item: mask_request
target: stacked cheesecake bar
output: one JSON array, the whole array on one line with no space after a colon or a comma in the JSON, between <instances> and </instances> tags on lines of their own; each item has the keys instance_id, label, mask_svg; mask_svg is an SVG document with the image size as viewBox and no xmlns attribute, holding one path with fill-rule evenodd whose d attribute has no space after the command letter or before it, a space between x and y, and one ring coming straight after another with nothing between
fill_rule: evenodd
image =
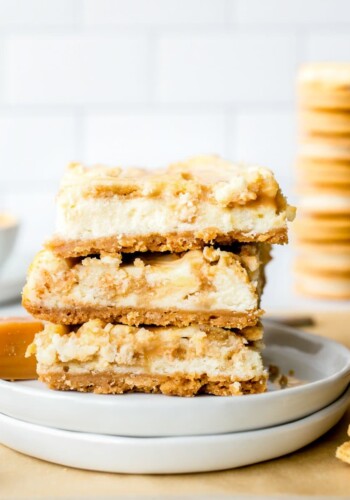
<instances>
[{"instance_id":1,"label":"stacked cheesecake bar","mask_svg":"<svg viewBox=\"0 0 350 500\"><path fill-rule=\"evenodd\" d=\"M57 232L35 259L30 269L23 295L23 304L35 317L49 321L27 351L36 355L39 378L55 389L118 393L130 391L153 392L184 396L206 393L225 395L263 392L266 386L266 374L260 356L262 335L260 299L264 284L264 267L269 259L270 243L285 243L287 239L287 220L293 218L293 209L288 206L273 175L268 169L252 166L237 166L216 157L198 157L185 162L172 165L165 170L152 170L109 168L99 166L87 168L75 163L69 166L63 179L58 197Z\"/></svg>"},{"instance_id":2,"label":"stacked cheesecake bar","mask_svg":"<svg viewBox=\"0 0 350 500\"><path fill-rule=\"evenodd\" d=\"M300 70L298 82L299 114L299 147L297 165L299 201L300 213L295 227L297 240L296 281L298 290L305 294L318 297L334 299L350 299L350 63L313 63L305 65Z\"/></svg>"}]
</instances>

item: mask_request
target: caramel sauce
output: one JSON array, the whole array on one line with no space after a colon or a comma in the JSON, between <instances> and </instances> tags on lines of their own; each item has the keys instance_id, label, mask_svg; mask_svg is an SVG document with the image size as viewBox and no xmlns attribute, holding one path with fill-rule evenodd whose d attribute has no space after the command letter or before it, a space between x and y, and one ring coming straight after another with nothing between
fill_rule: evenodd
<instances>
[{"instance_id":1,"label":"caramel sauce","mask_svg":"<svg viewBox=\"0 0 350 500\"><path fill-rule=\"evenodd\" d=\"M18 380L37 379L36 368L36 361L35 357L25 358L25 353L28 346L34 340L34 335L42 330L44 326L42 322L28 318L14 317L0 318L0 378L8 380Z\"/></svg>"}]
</instances>

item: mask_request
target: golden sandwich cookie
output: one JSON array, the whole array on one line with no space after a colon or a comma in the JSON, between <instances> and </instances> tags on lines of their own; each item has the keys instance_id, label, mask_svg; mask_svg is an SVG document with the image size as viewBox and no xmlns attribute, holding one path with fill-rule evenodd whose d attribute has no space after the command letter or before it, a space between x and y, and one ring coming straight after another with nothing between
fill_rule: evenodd
<instances>
[{"instance_id":1,"label":"golden sandwich cookie","mask_svg":"<svg viewBox=\"0 0 350 500\"><path fill-rule=\"evenodd\" d=\"M320 272L308 269L301 265L301 266L297 263L295 268L296 286L297 291L310 296L317 298L335 299L344 300L350 299L350 275L344 273L344 275Z\"/></svg>"},{"instance_id":2,"label":"golden sandwich cookie","mask_svg":"<svg viewBox=\"0 0 350 500\"><path fill-rule=\"evenodd\" d=\"M297 219L293 227L295 236L297 240L307 241L328 242L350 242L350 218L347 216L338 216L318 215L307 213L300 211Z\"/></svg>"},{"instance_id":3,"label":"golden sandwich cookie","mask_svg":"<svg viewBox=\"0 0 350 500\"><path fill-rule=\"evenodd\" d=\"M299 130L304 134L311 135L315 134L316 135L324 136L328 135L333 136L338 136L346 135L350 136L350 110L348 111L328 109L301 109L299 113L299 124L298 122Z\"/></svg>"},{"instance_id":4,"label":"golden sandwich cookie","mask_svg":"<svg viewBox=\"0 0 350 500\"><path fill-rule=\"evenodd\" d=\"M331 187L333 186L338 187L343 187L350 190L350 162L338 160L317 159L307 158L301 158L299 157L297 161L297 182L300 187L302 184L317 185Z\"/></svg>"},{"instance_id":5,"label":"golden sandwich cookie","mask_svg":"<svg viewBox=\"0 0 350 500\"><path fill-rule=\"evenodd\" d=\"M301 158L312 159L319 159L333 161L350 161L350 136L310 135L302 135L299 142L298 153Z\"/></svg>"},{"instance_id":6,"label":"golden sandwich cookie","mask_svg":"<svg viewBox=\"0 0 350 500\"><path fill-rule=\"evenodd\" d=\"M330 62L316 63L306 64L300 68L298 80L298 99L300 107L320 109L335 109L350 110L350 64L346 63Z\"/></svg>"},{"instance_id":7,"label":"golden sandwich cookie","mask_svg":"<svg viewBox=\"0 0 350 500\"><path fill-rule=\"evenodd\" d=\"M350 240L349 242L339 243L334 242L324 243L320 242L314 243L299 242L296 247L297 261L300 268L312 270L319 272L344 275L345 274L350 274Z\"/></svg>"},{"instance_id":8,"label":"golden sandwich cookie","mask_svg":"<svg viewBox=\"0 0 350 500\"><path fill-rule=\"evenodd\" d=\"M350 213L350 190L343 186L340 187L322 186L303 185L299 187L299 208L302 213L306 213L318 215L329 216L349 217Z\"/></svg>"}]
</instances>

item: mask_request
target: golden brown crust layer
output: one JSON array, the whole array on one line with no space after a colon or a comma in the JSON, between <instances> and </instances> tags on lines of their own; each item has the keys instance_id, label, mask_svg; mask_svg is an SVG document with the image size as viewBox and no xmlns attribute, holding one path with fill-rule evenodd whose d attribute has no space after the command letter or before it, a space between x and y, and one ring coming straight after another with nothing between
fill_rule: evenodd
<instances>
[{"instance_id":1,"label":"golden brown crust layer","mask_svg":"<svg viewBox=\"0 0 350 500\"><path fill-rule=\"evenodd\" d=\"M39 379L48 385L51 389L68 391L71 390L82 392L92 392L100 394L120 394L128 392L161 393L166 395L181 396L189 397L201 393L211 394L221 396L225 396L260 393L265 392L266 388L266 375L247 381L232 381L229 377L221 376L209 379L207 375L196 375L176 374L168 376L162 375L152 375L125 373L123 374L117 374L113 372L105 372L101 373L80 374L58 373L52 373L40 374Z\"/></svg>"},{"instance_id":2,"label":"golden brown crust layer","mask_svg":"<svg viewBox=\"0 0 350 500\"><path fill-rule=\"evenodd\" d=\"M54 238L47 243L46 247L54 251L56 255L64 258L85 256L104 252L113 253L122 252L127 253L144 252L148 251L153 252L162 252L169 251L175 253L202 248L206 245L215 243L223 245L230 245L236 241L243 242L265 242L277 244L283 244L288 242L287 229L281 228L253 236L234 231L224 234L219 233L217 229L213 228L209 228L208 230L196 233L191 232L175 233L171 233L164 235L155 234L131 236L123 235L86 240L63 240L58 238Z\"/></svg>"},{"instance_id":3,"label":"golden brown crust layer","mask_svg":"<svg viewBox=\"0 0 350 500\"><path fill-rule=\"evenodd\" d=\"M233 312L223 310L213 311L201 311L163 310L149 309L145 308L107 307L88 306L76 308L59 308L53 309L47 308L33 304L29 301L23 300L23 307L35 317L55 323L68 325L73 324L82 324L92 319L99 319L111 323L120 323L132 326L138 326L143 324L150 325L168 326L169 325L180 327L188 326L194 324L204 324L212 326L227 328L236 328L241 329L247 326L255 326L263 312L261 309L245 313Z\"/></svg>"}]
</instances>

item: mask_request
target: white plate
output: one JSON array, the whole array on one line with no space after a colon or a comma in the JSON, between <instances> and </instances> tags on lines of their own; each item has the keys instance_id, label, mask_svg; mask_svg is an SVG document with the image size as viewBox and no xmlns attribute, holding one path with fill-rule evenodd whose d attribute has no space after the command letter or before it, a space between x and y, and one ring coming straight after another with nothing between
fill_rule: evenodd
<instances>
[{"instance_id":1,"label":"white plate","mask_svg":"<svg viewBox=\"0 0 350 500\"><path fill-rule=\"evenodd\" d=\"M298 419L317 411L334 401L343 392L350 381L350 352L347 348L327 339L278 325L266 323L265 336L266 348L264 355L266 363L279 365L284 373L293 368L296 377L306 382L305 385L266 393L260 395L227 397L201 396L193 398L180 398L145 394L101 395L51 391L37 381L15 382L0 381L0 412L18 419L41 425L75 431L124 436L168 436L214 434L243 431L277 425Z\"/></svg>"},{"instance_id":2,"label":"white plate","mask_svg":"<svg viewBox=\"0 0 350 500\"><path fill-rule=\"evenodd\" d=\"M71 467L108 472L150 474L186 473L219 470L238 467L275 458L294 451L308 444L322 435L338 422L346 410L350 399L350 387L344 395L334 403L320 411L300 420L279 426L252 431L217 435L149 438L121 437L64 431L28 423L0 414L0 442L18 451L41 459Z\"/></svg>"}]
</instances>

